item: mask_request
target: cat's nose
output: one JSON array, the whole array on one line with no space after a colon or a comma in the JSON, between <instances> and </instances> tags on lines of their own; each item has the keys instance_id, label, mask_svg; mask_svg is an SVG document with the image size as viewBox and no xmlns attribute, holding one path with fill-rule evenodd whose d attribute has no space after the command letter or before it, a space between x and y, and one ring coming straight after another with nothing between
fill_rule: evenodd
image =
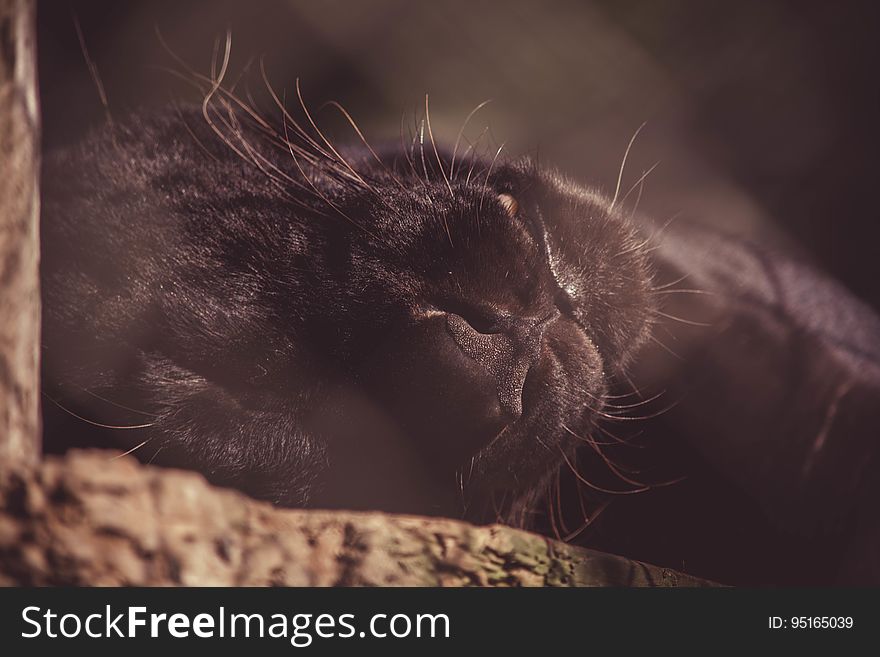
<instances>
[{"instance_id":1,"label":"cat's nose","mask_svg":"<svg viewBox=\"0 0 880 657\"><path fill-rule=\"evenodd\" d=\"M505 421L509 423L520 417L523 411L522 403L523 389L529 370L539 360L545 328L560 315L557 309L550 313L541 317L529 317L511 316L493 318L492 322L471 321L460 315L452 313L447 314L447 327L453 339L463 353L481 365L490 375L495 384L499 407Z\"/></svg>"}]
</instances>

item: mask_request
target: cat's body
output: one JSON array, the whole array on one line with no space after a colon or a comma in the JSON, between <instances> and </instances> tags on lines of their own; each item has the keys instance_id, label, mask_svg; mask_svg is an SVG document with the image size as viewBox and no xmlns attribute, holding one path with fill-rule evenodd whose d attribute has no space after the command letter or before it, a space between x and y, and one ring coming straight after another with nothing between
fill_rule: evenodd
<instances>
[{"instance_id":1,"label":"cat's body","mask_svg":"<svg viewBox=\"0 0 880 657\"><path fill-rule=\"evenodd\" d=\"M47 160L42 218L46 445L56 451L78 444L128 448L145 461L197 469L213 481L279 504L379 509L491 520L525 518L560 470L576 469L575 486L604 497L633 492L683 473L704 484L627 519L603 545L687 569L683 546L696 546L697 573L753 583L875 580L876 522L869 520L878 491L867 475L876 461L880 374L880 320L807 264L719 233L680 225L658 250L617 204L527 162L485 160L434 146L427 136L414 147L340 150L315 131L277 129L230 112L208 112L187 110L143 117L90 136L77 148ZM700 455L683 468L634 473L617 465L619 419L628 420L664 451L669 435ZM669 553L640 550L674 524L681 540ZM741 544L767 562L760 568L736 564ZM689 531L663 518L682 510ZM566 505L550 485L550 507ZM659 336L649 335L658 320L667 324ZM655 408L671 406L670 412L653 419ZM635 548L618 537L640 536ZM653 391L666 393L652 408ZM841 569L836 559L855 554ZM808 571L819 559L830 565Z\"/></svg>"},{"instance_id":2,"label":"cat's body","mask_svg":"<svg viewBox=\"0 0 880 657\"><path fill-rule=\"evenodd\" d=\"M462 514L466 505L486 513L506 495L506 510L518 508L592 429L613 374L619 373L646 336L651 304L649 273L637 232L604 199L527 163L458 161L427 146L413 153L383 152L380 163L367 149L336 155L328 144L312 145L308 154L282 148L257 128L248 128L242 141L260 154L250 160L214 134L198 111L142 118L98 137L47 165L44 213L45 380L55 417L91 433L98 429L65 412L102 424L140 428L106 430L122 448L148 442L136 453L151 460L196 468L212 479L280 504L361 507L428 513Z\"/></svg>"}]
</instances>

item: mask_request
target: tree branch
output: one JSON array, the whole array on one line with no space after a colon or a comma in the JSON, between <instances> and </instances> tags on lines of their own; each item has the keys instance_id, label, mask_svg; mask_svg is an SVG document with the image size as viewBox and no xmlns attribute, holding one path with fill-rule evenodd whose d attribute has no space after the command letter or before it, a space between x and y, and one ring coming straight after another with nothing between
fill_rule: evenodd
<instances>
[{"instance_id":1,"label":"tree branch","mask_svg":"<svg viewBox=\"0 0 880 657\"><path fill-rule=\"evenodd\" d=\"M199 474L142 466L130 457L113 459L113 452L74 452L64 459L48 459L37 470L0 470L0 584L39 585L282 585L311 586L354 585L475 586L701 586L709 583L674 571L546 539L541 536L503 526L476 527L460 521L360 512L340 512L279 509L232 491L211 487Z\"/></svg>"},{"instance_id":2,"label":"tree branch","mask_svg":"<svg viewBox=\"0 0 880 657\"><path fill-rule=\"evenodd\" d=\"M39 124L35 66L34 5L30 0L0 0L0 177L0 463L35 464L39 458L39 347L40 325L39 309L38 236L39 199L38 171L39 161Z\"/></svg>"}]
</instances>

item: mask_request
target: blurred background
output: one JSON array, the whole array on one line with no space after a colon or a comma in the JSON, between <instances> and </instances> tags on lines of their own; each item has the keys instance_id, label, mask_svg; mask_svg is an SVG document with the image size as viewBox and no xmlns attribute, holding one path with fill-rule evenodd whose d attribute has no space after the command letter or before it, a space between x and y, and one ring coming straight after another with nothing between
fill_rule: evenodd
<instances>
[{"instance_id":1,"label":"blurred background","mask_svg":"<svg viewBox=\"0 0 880 657\"><path fill-rule=\"evenodd\" d=\"M252 58L263 56L274 88L292 95L297 76L312 108L337 99L352 113L370 140L399 139L402 121L410 129L430 93L432 127L437 138L453 142L467 113L484 100L493 100L474 117L469 135L489 127L488 138L510 155L529 155L558 166L577 179L613 193L623 152L638 127L646 121L627 162L623 191L659 160L647 180L640 208L661 222L678 213L746 233L776 225L867 302L880 307L880 226L875 198L880 84L875 70L880 57L874 3L842 2L559 1L521 2L381 0L345 1L56 0L39 2L40 75L46 150L58 148L106 119L74 26L76 16L114 116L177 98L196 100L198 95L164 69L179 68L159 41L158 29L171 49L200 72L208 73L216 38L232 30L231 81ZM355 137L331 109L323 109L319 121L341 142ZM259 66L251 66L250 85L260 87Z\"/></svg>"}]
</instances>

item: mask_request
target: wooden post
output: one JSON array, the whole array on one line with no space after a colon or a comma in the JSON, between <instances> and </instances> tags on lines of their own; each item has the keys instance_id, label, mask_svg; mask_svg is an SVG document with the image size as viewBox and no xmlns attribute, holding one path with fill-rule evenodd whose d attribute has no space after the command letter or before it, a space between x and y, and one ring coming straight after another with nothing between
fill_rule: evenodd
<instances>
[{"instance_id":1,"label":"wooden post","mask_svg":"<svg viewBox=\"0 0 880 657\"><path fill-rule=\"evenodd\" d=\"M0 0L0 464L34 465L38 460L40 452L39 338L40 332L38 216L39 212L39 123L36 78L35 8L33 0Z\"/></svg>"}]
</instances>

